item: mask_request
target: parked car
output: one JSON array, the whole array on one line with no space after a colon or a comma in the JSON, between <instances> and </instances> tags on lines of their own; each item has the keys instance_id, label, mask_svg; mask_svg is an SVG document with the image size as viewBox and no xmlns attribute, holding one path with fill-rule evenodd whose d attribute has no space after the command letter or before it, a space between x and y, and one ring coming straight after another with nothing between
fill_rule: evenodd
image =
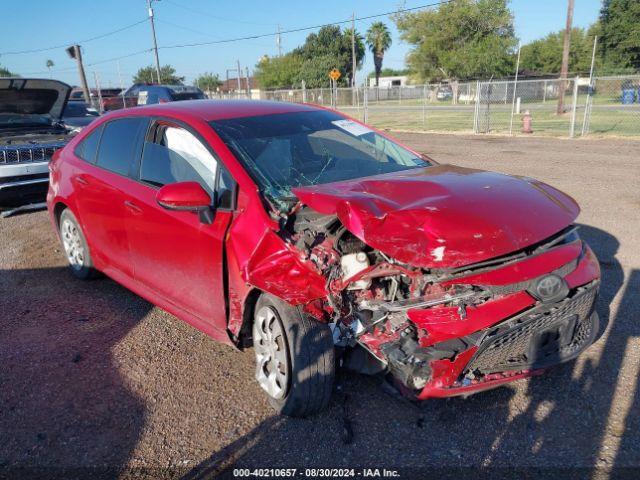
<instances>
[{"instance_id":1,"label":"parked car","mask_svg":"<svg viewBox=\"0 0 640 480\"><path fill-rule=\"evenodd\" d=\"M141 85L138 90L138 105L146 105L186 100L202 99L206 98L204 94L199 88L191 86L175 85Z\"/></svg>"},{"instance_id":2,"label":"parked car","mask_svg":"<svg viewBox=\"0 0 640 480\"><path fill-rule=\"evenodd\" d=\"M120 95L116 98L111 99L105 103L105 111L109 111L116 110L123 108L127 108L134 107L138 105L138 96L140 88L148 84L136 83L127 89Z\"/></svg>"},{"instance_id":3,"label":"parked car","mask_svg":"<svg viewBox=\"0 0 640 480\"><path fill-rule=\"evenodd\" d=\"M451 100L453 97L453 92L451 86L447 85L444 85L439 87L436 93L436 96L437 100L442 101Z\"/></svg>"},{"instance_id":4,"label":"parked car","mask_svg":"<svg viewBox=\"0 0 640 480\"><path fill-rule=\"evenodd\" d=\"M69 98L69 102L76 101L85 101L84 93L82 88L74 87L71 91ZM93 97L97 95L97 91L94 89L90 91L90 96Z\"/></svg>"},{"instance_id":5,"label":"parked car","mask_svg":"<svg viewBox=\"0 0 640 480\"><path fill-rule=\"evenodd\" d=\"M70 91L70 86L58 81L43 79L15 78L0 78L0 208L4 209L44 202L49 178L48 163L54 152L64 146L71 137L68 131L60 122Z\"/></svg>"},{"instance_id":6,"label":"parked car","mask_svg":"<svg viewBox=\"0 0 640 480\"><path fill-rule=\"evenodd\" d=\"M102 111L108 111L122 108L125 104L125 100L123 100L122 92L122 88L104 88L99 91L96 89L90 89L89 91L91 104L95 106L93 107ZM70 102L85 102L84 94L82 89L77 87L72 89L69 99ZM130 101L126 106L135 106L137 103L137 97L135 102Z\"/></svg>"},{"instance_id":7,"label":"parked car","mask_svg":"<svg viewBox=\"0 0 640 480\"><path fill-rule=\"evenodd\" d=\"M75 101L73 102L68 102L63 113L62 121L67 128L77 133L83 128L96 119L99 115L98 111L86 102Z\"/></svg>"},{"instance_id":8,"label":"parked car","mask_svg":"<svg viewBox=\"0 0 640 480\"><path fill-rule=\"evenodd\" d=\"M75 277L88 279L100 271L219 341L242 348L254 345L257 381L279 413L301 417L321 410L330 398L336 362L365 373L389 373L402 393L416 399L466 395L537 374L549 366L573 359L596 339L599 321L594 308L600 274L597 258L573 226L580 209L572 198L537 180L442 164L409 149L384 134L334 111L308 105L258 101L190 101L116 111L95 121L67 145L52 161L48 209Z\"/></svg>"},{"instance_id":9,"label":"parked car","mask_svg":"<svg viewBox=\"0 0 640 480\"><path fill-rule=\"evenodd\" d=\"M136 83L119 95L103 98L103 111L110 111L142 105L161 103L180 100L205 99L204 93L196 87L177 85L164 85L141 83Z\"/></svg>"}]
</instances>

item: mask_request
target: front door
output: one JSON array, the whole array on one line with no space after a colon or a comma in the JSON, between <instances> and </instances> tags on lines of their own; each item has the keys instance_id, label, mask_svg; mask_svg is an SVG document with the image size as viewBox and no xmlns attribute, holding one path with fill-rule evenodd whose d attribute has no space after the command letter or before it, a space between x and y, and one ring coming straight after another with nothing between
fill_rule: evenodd
<instances>
[{"instance_id":1,"label":"front door","mask_svg":"<svg viewBox=\"0 0 640 480\"><path fill-rule=\"evenodd\" d=\"M197 214L192 212L167 210L158 205L156 198L157 191L162 185L186 181L197 181L214 199L220 182L218 177L221 167L214 156L196 136L182 127L164 122L157 122L150 129L145 142L139 170L139 182L128 191L129 212L127 228L135 279L164 299L219 329L226 329L225 289L223 279L224 238L232 216L231 208L216 208L212 224L203 223ZM223 195L217 198L227 198Z\"/></svg>"}]
</instances>

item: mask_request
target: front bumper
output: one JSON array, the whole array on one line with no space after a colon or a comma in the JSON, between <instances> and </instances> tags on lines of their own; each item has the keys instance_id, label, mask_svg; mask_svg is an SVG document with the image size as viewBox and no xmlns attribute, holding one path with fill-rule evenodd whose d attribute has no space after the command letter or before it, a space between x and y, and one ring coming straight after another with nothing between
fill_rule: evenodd
<instances>
[{"instance_id":1,"label":"front bumper","mask_svg":"<svg viewBox=\"0 0 640 480\"><path fill-rule=\"evenodd\" d=\"M29 203L42 202L45 200L49 180L48 161L43 162L39 162L10 165L0 165L0 208L10 208Z\"/></svg>"},{"instance_id":2,"label":"front bumper","mask_svg":"<svg viewBox=\"0 0 640 480\"><path fill-rule=\"evenodd\" d=\"M440 317L423 310L423 316L414 315L413 324L429 333L421 340L421 346L412 351L411 364L393 365L392 357L386 356L390 361L391 372L398 382L403 393L420 400L471 394L496 387L506 383L540 374L549 367L575 358L596 340L599 328L599 321L595 306L599 285L600 270L596 257L586 244L581 244L576 257L557 270L568 257L557 256L553 271L560 272L570 292L564 299L550 303L538 301L526 291L509 291L509 285L504 286L507 293L469 310L466 318L455 318L442 307ZM538 264L550 265L551 254L534 260ZM569 255L571 248L564 247L556 251ZM504 277L505 269L489 274ZM514 283L518 289L529 282ZM527 267L539 275L532 264ZM483 280L490 281L485 274Z\"/></svg>"},{"instance_id":3,"label":"front bumper","mask_svg":"<svg viewBox=\"0 0 640 480\"><path fill-rule=\"evenodd\" d=\"M422 399L467 395L492 388L520 379L542 374L546 368L574 359L595 341L599 327L599 318L594 308L599 282L595 281L577 290L573 296L543 310L535 309L486 331L479 342L454 360L439 360L430 364L434 375L433 380L422 389L416 397Z\"/></svg>"}]
</instances>

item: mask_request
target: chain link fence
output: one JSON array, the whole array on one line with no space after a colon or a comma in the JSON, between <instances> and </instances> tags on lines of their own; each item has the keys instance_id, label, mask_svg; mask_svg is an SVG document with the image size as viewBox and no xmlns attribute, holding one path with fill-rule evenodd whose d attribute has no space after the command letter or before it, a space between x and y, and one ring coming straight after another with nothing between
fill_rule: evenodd
<instances>
[{"instance_id":1,"label":"chain link fence","mask_svg":"<svg viewBox=\"0 0 640 480\"><path fill-rule=\"evenodd\" d=\"M461 132L481 134L542 135L573 137L592 135L609 135L631 137L640 137L640 75L632 76L556 79L478 81L384 87L292 89L252 92L251 97L265 100L310 103L332 108L382 129L440 132ZM209 94L213 98L247 98L250 94L242 92L223 95Z\"/></svg>"}]
</instances>

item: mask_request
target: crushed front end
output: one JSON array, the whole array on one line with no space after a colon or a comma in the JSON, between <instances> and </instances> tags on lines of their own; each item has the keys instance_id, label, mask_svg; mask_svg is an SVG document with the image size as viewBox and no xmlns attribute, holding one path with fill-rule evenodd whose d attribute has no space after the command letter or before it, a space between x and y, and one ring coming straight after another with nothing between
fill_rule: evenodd
<instances>
[{"instance_id":1,"label":"crushed front end","mask_svg":"<svg viewBox=\"0 0 640 480\"><path fill-rule=\"evenodd\" d=\"M591 249L579 238L576 227L570 225L536 243L507 254L465 266L442 268L427 268L398 260L369 245L348 230L337 216L321 214L301 204L288 218L281 229L285 241L301 254L300 261L309 264L326 279L326 296L300 305L310 315L329 324L333 332L334 342L346 365L367 373L388 372L405 395L420 399L468 394L539 373L549 366L573 359L595 340L598 330L598 319L594 306L598 290L600 273L598 263Z\"/></svg>"}]
</instances>

